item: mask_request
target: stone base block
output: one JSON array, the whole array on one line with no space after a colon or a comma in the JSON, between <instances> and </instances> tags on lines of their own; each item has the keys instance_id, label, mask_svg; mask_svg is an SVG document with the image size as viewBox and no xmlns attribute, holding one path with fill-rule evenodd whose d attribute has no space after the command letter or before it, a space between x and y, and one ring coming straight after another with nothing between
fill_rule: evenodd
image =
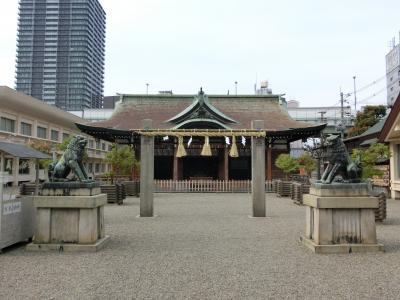
<instances>
[{"instance_id":1,"label":"stone base block","mask_svg":"<svg viewBox=\"0 0 400 300\"><path fill-rule=\"evenodd\" d=\"M320 254L331 254L350 253L373 252L385 252L383 244L343 244L321 245L316 244L313 240L301 235L300 240L301 242L315 253Z\"/></svg>"},{"instance_id":2,"label":"stone base block","mask_svg":"<svg viewBox=\"0 0 400 300\"><path fill-rule=\"evenodd\" d=\"M40 191L40 195L45 196L92 196L97 195L101 193L100 188L100 184L97 182L47 182L42 185L42 190Z\"/></svg>"},{"instance_id":3,"label":"stone base block","mask_svg":"<svg viewBox=\"0 0 400 300\"><path fill-rule=\"evenodd\" d=\"M31 243L26 246L26 251L48 251L71 252L95 252L101 249L109 242L110 238L108 235L96 241L98 242L91 244L77 244L73 243L69 244L41 244Z\"/></svg>"},{"instance_id":4,"label":"stone base block","mask_svg":"<svg viewBox=\"0 0 400 300\"><path fill-rule=\"evenodd\" d=\"M33 200L36 211L36 220L35 233L33 243L44 247L43 244L50 245L47 247L59 249L60 244L63 248L67 245L97 245L98 241L105 237L104 218L104 206L107 202L105 193L93 196L33 196Z\"/></svg>"},{"instance_id":5,"label":"stone base block","mask_svg":"<svg viewBox=\"0 0 400 300\"><path fill-rule=\"evenodd\" d=\"M43 196L92 196L97 195L101 193L101 191L100 187L95 187L91 188L86 188L66 189L47 189L43 188L40 193Z\"/></svg>"},{"instance_id":6,"label":"stone base block","mask_svg":"<svg viewBox=\"0 0 400 300\"><path fill-rule=\"evenodd\" d=\"M323 187L313 194L304 195L303 203L306 207L306 228L305 236L301 237L302 242L316 253L347 253L356 252L383 251L383 246L377 243L375 219L375 210L379 205L377 198L366 196L360 192L358 196L341 196L335 195L334 186L330 189ZM352 188L356 184L343 184L342 191L346 191L346 194L353 194ZM324 189L324 193L320 192Z\"/></svg>"},{"instance_id":7,"label":"stone base block","mask_svg":"<svg viewBox=\"0 0 400 300\"><path fill-rule=\"evenodd\" d=\"M354 197L367 196L369 195L368 191L368 187L366 183L339 183L325 184L318 182L314 182L310 188L310 194L322 197Z\"/></svg>"}]
</instances>

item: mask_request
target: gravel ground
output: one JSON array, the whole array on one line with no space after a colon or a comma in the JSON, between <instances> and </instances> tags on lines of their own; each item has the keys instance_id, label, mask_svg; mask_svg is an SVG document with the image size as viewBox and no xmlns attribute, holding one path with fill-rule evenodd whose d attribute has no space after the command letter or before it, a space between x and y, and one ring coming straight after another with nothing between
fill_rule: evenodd
<instances>
[{"instance_id":1,"label":"gravel ground","mask_svg":"<svg viewBox=\"0 0 400 300\"><path fill-rule=\"evenodd\" d=\"M28 298L58 299L62 298L75 299L121 298L138 299L262 299L270 298L309 299L399 299L400 292L400 201L388 200L388 220L377 226L379 242L385 245L386 253L358 253L335 255L315 255L297 241L303 231L305 220L305 208L294 205L289 198L277 198L271 194L267 194L268 218L256 219L249 218L251 207L250 194L155 194L155 210L157 218L137 218L139 211L139 198L129 198L123 206L111 205L106 207L106 233L112 237L110 243L98 253L38 253L26 252L24 247L16 247L0 255L0 299Z\"/></svg>"}]
</instances>

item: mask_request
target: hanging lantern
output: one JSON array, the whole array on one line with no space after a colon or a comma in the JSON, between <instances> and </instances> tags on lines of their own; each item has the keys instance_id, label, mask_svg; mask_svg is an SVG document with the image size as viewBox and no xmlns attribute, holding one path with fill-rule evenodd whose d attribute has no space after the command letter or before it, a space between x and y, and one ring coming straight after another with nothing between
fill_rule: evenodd
<instances>
[{"instance_id":1,"label":"hanging lantern","mask_svg":"<svg viewBox=\"0 0 400 300\"><path fill-rule=\"evenodd\" d=\"M234 136L232 136L232 144L229 155L231 157L237 157L239 156L238 153L236 142L236 137Z\"/></svg>"},{"instance_id":2,"label":"hanging lantern","mask_svg":"<svg viewBox=\"0 0 400 300\"><path fill-rule=\"evenodd\" d=\"M201 156L210 156L212 155L210 146L209 141L209 137L207 136L205 136L205 142L203 146L202 153L201 151Z\"/></svg>"},{"instance_id":3,"label":"hanging lantern","mask_svg":"<svg viewBox=\"0 0 400 300\"><path fill-rule=\"evenodd\" d=\"M183 144L183 138L184 137L180 136L178 138L178 146L176 156L177 157L179 158L180 157L186 156L186 151Z\"/></svg>"}]
</instances>

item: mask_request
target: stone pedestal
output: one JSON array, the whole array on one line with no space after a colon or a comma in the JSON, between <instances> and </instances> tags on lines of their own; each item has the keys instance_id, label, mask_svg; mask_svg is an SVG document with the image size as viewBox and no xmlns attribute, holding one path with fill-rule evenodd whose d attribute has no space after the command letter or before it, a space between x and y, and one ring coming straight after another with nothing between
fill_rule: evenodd
<instances>
[{"instance_id":1,"label":"stone pedestal","mask_svg":"<svg viewBox=\"0 0 400 300\"><path fill-rule=\"evenodd\" d=\"M376 234L375 217L374 210L379 206L378 199L368 196L367 184L362 183L352 184L322 184L316 183L311 186L309 195L304 195L303 203L306 207L306 234L300 238L300 241L316 253L342 253L380 251L384 251L383 245L377 243Z\"/></svg>"},{"instance_id":2,"label":"stone pedestal","mask_svg":"<svg viewBox=\"0 0 400 300\"><path fill-rule=\"evenodd\" d=\"M107 198L105 194L93 194L95 188L80 188L79 194L83 196L67 196L63 195L57 196L54 194L59 194L59 191L43 191L45 195L36 196L32 196L34 205L36 209L36 222L34 239L32 243L27 246L27 250L32 251L50 250L69 251L96 251L102 248L110 238L105 235L104 224L104 206L107 202ZM70 191L67 193L76 195L78 191ZM48 195L53 193L53 196Z\"/></svg>"}]
</instances>

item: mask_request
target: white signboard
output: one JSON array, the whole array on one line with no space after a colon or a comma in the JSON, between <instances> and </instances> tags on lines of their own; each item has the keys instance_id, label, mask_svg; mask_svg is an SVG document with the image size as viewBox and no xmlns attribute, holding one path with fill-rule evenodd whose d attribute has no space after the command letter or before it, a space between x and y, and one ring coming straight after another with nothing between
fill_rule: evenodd
<instances>
[{"instance_id":1,"label":"white signboard","mask_svg":"<svg viewBox=\"0 0 400 300\"><path fill-rule=\"evenodd\" d=\"M21 202L14 202L12 203L7 203L3 205L3 215L8 215L21 212Z\"/></svg>"}]
</instances>

